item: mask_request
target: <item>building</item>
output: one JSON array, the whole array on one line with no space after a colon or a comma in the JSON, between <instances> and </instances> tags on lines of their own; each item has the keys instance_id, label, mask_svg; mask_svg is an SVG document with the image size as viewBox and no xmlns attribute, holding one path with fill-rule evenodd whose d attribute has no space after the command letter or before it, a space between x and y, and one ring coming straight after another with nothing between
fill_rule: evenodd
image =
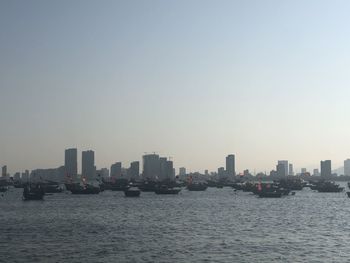
<instances>
[{"instance_id":1,"label":"building","mask_svg":"<svg viewBox=\"0 0 350 263\"><path fill-rule=\"evenodd\" d=\"M121 162L117 162L111 165L110 174L111 177L118 178L122 177L122 164Z\"/></svg>"},{"instance_id":2,"label":"building","mask_svg":"<svg viewBox=\"0 0 350 263\"><path fill-rule=\"evenodd\" d=\"M104 178L108 178L109 176L109 172L108 168L100 168L102 169L96 170L96 177L98 178L102 178L100 179Z\"/></svg>"},{"instance_id":3,"label":"building","mask_svg":"<svg viewBox=\"0 0 350 263\"><path fill-rule=\"evenodd\" d=\"M65 165L64 163L65 171L65 176L72 177L76 177L78 173L77 153L77 149L76 148L72 148L70 149L66 149L65 152Z\"/></svg>"},{"instance_id":4,"label":"building","mask_svg":"<svg viewBox=\"0 0 350 263\"><path fill-rule=\"evenodd\" d=\"M289 175L294 176L294 173L293 164L289 164Z\"/></svg>"},{"instance_id":5,"label":"building","mask_svg":"<svg viewBox=\"0 0 350 263\"><path fill-rule=\"evenodd\" d=\"M344 175L349 176L350 176L350 159L348 159L344 161Z\"/></svg>"},{"instance_id":6,"label":"building","mask_svg":"<svg viewBox=\"0 0 350 263\"><path fill-rule=\"evenodd\" d=\"M233 177L236 175L235 168L235 155L231 154L226 157L226 174L227 176L232 178Z\"/></svg>"},{"instance_id":7,"label":"building","mask_svg":"<svg viewBox=\"0 0 350 263\"><path fill-rule=\"evenodd\" d=\"M286 168L285 170L286 166L284 163L280 163L280 160L276 167L276 176L280 178L286 177L288 174ZM288 170L288 167L287 168Z\"/></svg>"},{"instance_id":8,"label":"building","mask_svg":"<svg viewBox=\"0 0 350 263\"><path fill-rule=\"evenodd\" d=\"M41 169L36 169L31 171L30 176L29 176L31 181L38 182L46 181L63 182L64 180L65 166L62 166L57 168Z\"/></svg>"},{"instance_id":9,"label":"building","mask_svg":"<svg viewBox=\"0 0 350 263\"><path fill-rule=\"evenodd\" d=\"M227 178L226 174L225 169L224 167L220 167L219 169L218 167L218 173L217 171L219 179L219 180L223 180Z\"/></svg>"},{"instance_id":10,"label":"building","mask_svg":"<svg viewBox=\"0 0 350 263\"><path fill-rule=\"evenodd\" d=\"M160 160L159 155L155 154L147 154L143 156L143 179L148 180L158 180L158 179L160 175Z\"/></svg>"},{"instance_id":11,"label":"building","mask_svg":"<svg viewBox=\"0 0 350 263\"><path fill-rule=\"evenodd\" d=\"M160 171L159 174L158 179L161 181L163 181L167 179L167 158L163 157L160 157L159 160Z\"/></svg>"},{"instance_id":12,"label":"building","mask_svg":"<svg viewBox=\"0 0 350 263\"><path fill-rule=\"evenodd\" d=\"M331 168L331 160L324 160L326 161L322 161L320 162L321 170L321 177L331 177L332 173Z\"/></svg>"},{"instance_id":13,"label":"building","mask_svg":"<svg viewBox=\"0 0 350 263\"><path fill-rule=\"evenodd\" d=\"M184 167L180 167L179 170L179 176L185 176L186 174L186 168Z\"/></svg>"},{"instance_id":14,"label":"building","mask_svg":"<svg viewBox=\"0 0 350 263\"><path fill-rule=\"evenodd\" d=\"M86 179L92 180L96 178L96 169L94 161L94 151L90 150L86 151L83 151L82 154L82 176L88 178Z\"/></svg>"},{"instance_id":15,"label":"building","mask_svg":"<svg viewBox=\"0 0 350 263\"><path fill-rule=\"evenodd\" d=\"M128 178L132 180L138 180L139 178L139 162L137 161L133 161L135 162L131 162L130 167L128 170Z\"/></svg>"},{"instance_id":16,"label":"building","mask_svg":"<svg viewBox=\"0 0 350 263\"><path fill-rule=\"evenodd\" d=\"M7 166L6 165L2 167L2 177L6 177L7 175Z\"/></svg>"},{"instance_id":17,"label":"building","mask_svg":"<svg viewBox=\"0 0 350 263\"><path fill-rule=\"evenodd\" d=\"M301 168L301 174L303 174L307 173L307 169L305 168Z\"/></svg>"},{"instance_id":18,"label":"building","mask_svg":"<svg viewBox=\"0 0 350 263\"><path fill-rule=\"evenodd\" d=\"M288 172L289 167L288 162L287 160L280 160L279 159L278 164L280 164L284 166L284 171L285 169L284 173L286 177L287 176L289 175L289 170Z\"/></svg>"},{"instance_id":19,"label":"building","mask_svg":"<svg viewBox=\"0 0 350 263\"><path fill-rule=\"evenodd\" d=\"M320 174L319 173L319 169L314 169L313 172L313 176L319 176Z\"/></svg>"}]
</instances>

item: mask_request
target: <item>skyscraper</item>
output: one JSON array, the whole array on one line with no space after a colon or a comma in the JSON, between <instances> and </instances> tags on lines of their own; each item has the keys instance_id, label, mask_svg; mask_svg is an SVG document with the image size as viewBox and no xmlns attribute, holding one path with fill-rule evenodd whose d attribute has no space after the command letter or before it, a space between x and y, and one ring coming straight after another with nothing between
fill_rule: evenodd
<instances>
[{"instance_id":1,"label":"skyscraper","mask_svg":"<svg viewBox=\"0 0 350 263\"><path fill-rule=\"evenodd\" d=\"M186 174L186 168L184 167L180 167L179 170L179 176L185 176Z\"/></svg>"},{"instance_id":2,"label":"skyscraper","mask_svg":"<svg viewBox=\"0 0 350 263\"><path fill-rule=\"evenodd\" d=\"M277 177L282 178L287 176L287 173L285 168L285 164L283 163L278 162L277 167L276 165L276 169Z\"/></svg>"},{"instance_id":3,"label":"skyscraper","mask_svg":"<svg viewBox=\"0 0 350 263\"><path fill-rule=\"evenodd\" d=\"M288 176L289 175L288 168L289 168L288 164L288 160L280 160L279 159L278 164L282 164L284 166L285 172L284 171L285 176Z\"/></svg>"},{"instance_id":4,"label":"skyscraper","mask_svg":"<svg viewBox=\"0 0 350 263\"><path fill-rule=\"evenodd\" d=\"M322 161L320 162L321 170L321 177L330 177L332 173L331 168L331 160L324 160L326 161Z\"/></svg>"},{"instance_id":5,"label":"skyscraper","mask_svg":"<svg viewBox=\"0 0 350 263\"><path fill-rule=\"evenodd\" d=\"M64 164L65 170L65 176L76 176L78 172L77 169L77 150L76 148L72 148L70 149L66 149L65 152L65 166Z\"/></svg>"},{"instance_id":6,"label":"skyscraper","mask_svg":"<svg viewBox=\"0 0 350 263\"><path fill-rule=\"evenodd\" d=\"M294 173L293 164L289 164L289 173L288 174L292 176L294 176Z\"/></svg>"},{"instance_id":7,"label":"skyscraper","mask_svg":"<svg viewBox=\"0 0 350 263\"><path fill-rule=\"evenodd\" d=\"M2 177L6 177L7 175L7 166L6 165L2 167Z\"/></svg>"},{"instance_id":8,"label":"skyscraper","mask_svg":"<svg viewBox=\"0 0 350 263\"><path fill-rule=\"evenodd\" d=\"M231 154L226 157L226 172L228 177L234 177L236 175L235 168L235 155Z\"/></svg>"},{"instance_id":9,"label":"skyscraper","mask_svg":"<svg viewBox=\"0 0 350 263\"><path fill-rule=\"evenodd\" d=\"M110 176L113 177L118 178L122 176L122 164L121 162L117 162L111 165L110 173Z\"/></svg>"},{"instance_id":10,"label":"skyscraper","mask_svg":"<svg viewBox=\"0 0 350 263\"><path fill-rule=\"evenodd\" d=\"M94 151L90 150L86 151L83 151L82 154L82 176L84 176L90 180L95 179L96 168L94 162Z\"/></svg>"},{"instance_id":11,"label":"skyscraper","mask_svg":"<svg viewBox=\"0 0 350 263\"><path fill-rule=\"evenodd\" d=\"M159 155L155 154L147 154L143 156L143 177L144 179L155 180L159 178L160 174L160 166Z\"/></svg>"},{"instance_id":12,"label":"skyscraper","mask_svg":"<svg viewBox=\"0 0 350 263\"><path fill-rule=\"evenodd\" d=\"M344 161L344 175L349 176L350 176L350 159L348 159Z\"/></svg>"},{"instance_id":13,"label":"skyscraper","mask_svg":"<svg viewBox=\"0 0 350 263\"><path fill-rule=\"evenodd\" d=\"M128 175L129 179L137 180L139 177L139 162L137 161L133 161L135 162L131 162L130 167L128 170Z\"/></svg>"}]
</instances>

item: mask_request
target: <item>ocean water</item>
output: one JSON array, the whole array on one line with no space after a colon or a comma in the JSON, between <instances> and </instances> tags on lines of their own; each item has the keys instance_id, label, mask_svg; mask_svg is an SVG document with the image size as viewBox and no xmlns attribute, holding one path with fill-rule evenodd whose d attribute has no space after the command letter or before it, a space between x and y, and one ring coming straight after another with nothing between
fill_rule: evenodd
<instances>
[{"instance_id":1,"label":"ocean water","mask_svg":"<svg viewBox=\"0 0 350 263\"><path fill-rule=\"evenodd\" d=\"M230 188L217 189L211 188L204 192L190 192L184 189L176 196L162 196L151 193L142 193L140 198L125 198L122 192L106 191L98 195L88 195L82 196L65 193L46 196L44 201L21 201L21 189L12 189L0 197L0 262L228 262L350 262L350 200L345 193L317 193L306 188L295 195L277 199L268 199L258 198L250 193L236 192Z\"/></svg>"}]
</instances>

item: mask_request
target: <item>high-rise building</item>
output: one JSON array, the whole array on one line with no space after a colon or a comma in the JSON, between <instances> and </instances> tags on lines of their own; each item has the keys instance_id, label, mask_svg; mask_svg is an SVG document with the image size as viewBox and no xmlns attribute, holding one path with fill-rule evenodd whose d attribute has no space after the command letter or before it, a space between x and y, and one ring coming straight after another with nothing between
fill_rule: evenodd
<instances>
[{"instance_id":1,"label":"high-rise building","mask_svg":"<svg viewBox=\"0 0 350 263\"><path fill-rule=\"evenodd\" d=\"M287 172L285 168L286 167L284 163L281 163L279 162L276 167L276 173L277 177L282 178L287 176Z\"/></svg>"},{"instance_id":2,"label":"high-rise building","mask_svg":"<svg viewBox=\"0 0 350 263\"><path fill-rule=\"evenodd\" d=\"M6 177L7 175L7 166L6 165L2 167L2 177Z\"/></svg>"},{"instance_id":3,"label":"high-rise building","mask_svg":"<svg viewBox=\"0 0 350 263\"><path fill-rule=\"evenodd\" d=\"M65 171L65 176L74 177L78 174L77 154L77 150L76 148L72 148L70 149L66 149L65 152L65 165L64 163Z\"/></svg>"},{"instance_id":4,"label":"high-rise building","mask_svg":"<svg viewBox=\"0 0 350 263\"><path fill-rule=\"evenodd\" d=\"M128 170L128 175L129 179L135 180L139 179L139 162L137 161L133 161L135 162L131 162L130 167Z\"/></svg>"},{"instance_id":5,"label":"high-rise building","mask_svg":"<svg viewBox=\"0 0 350 263\"><path fill-rule=\"evenodd\" d=\"M143 177L144 179L153 180L159 179L160 173L160 164L159 155L155 154L147 154L143 156Z\"/></svg>"},{"instance_id":6,"label":"high-rise building","mask_svg":"<svg viewBox=\"0 0 350 263\"><path fill-rule=\"evenodd\" d=\"M314 169L313 172L313 176L319 176L320 174L319 173L319 169Z\"/></svg>"},{"instance_id":7,"label":"high-rise building","mask_svg":"<svg viewBox=\"0 0 350 263\"><path fill-rule=\"evenodd\" d=\"M111 165L110 173L110 176L116 178L120 178L122 175L122 164L121 162L117 162Z\"/></svg>"},{"instance_id":8,"label":"high-rise building","mask_svg":"<svg viewBox=\"0 0 350 263\"><path fill-rule=\"evenodd\" d=\"M289 164L289 175L294 176L294 173L293 164Z\"/></svg>"},{"instance_id":9,"label":"high-rise building","mask_svg":"<svg viewBox=\"0 0 350 263\"><path fill-rule=\"evenodd\" d=\"M321 177L331 177L332 173L331 168L331 160L324 160L326 161L322 161L320 162L321 170Z\"/></svg>"},{"instance_id":10,"label":"high-rise building","mask_svg":"<svg viewBox=\"0 0 350 263\"><path fill-rule=\"evenodd\" d=\"M173 171L174 170L173 166L173 162L169 160L167 160L166 163L166 179L172 181L176 180L175 179L175 177Z\"/></svg>"},{"instance_id":11,"label":"high-rise building","mask_svg":"<svg viewBox=\"0 0 350 263\"><path fill-rule=\"evenodd\" d=\"M278 164L280 164L284 166L284 171L285 169L284 173L286 177L287 176L289 175L288 167L289 169L288 160L280 160L279 159Z\"/></svg>"},{"instance_id":12,"label":"high-rise building","mask_svg":"<svg viewBox=\"0 0 350 263\"><path fill-rule=\"evenodd\" d=\"M344 161L344 175L349 176L350 176L350 159L348 159Z\"/></svg>"},{"instance_id":13,"label":"high-rise building","mask_svg":"<svg viewBox=\"0 0 350 263\"><path fill-rule=\"evenodd\" d=\"M186 168L184 167L180 167L179 170L179 176L185 176L186 174Z\"/></svg>"},{"instance_id":14,"label":"high-rise building","mask_svg":"<svg viewBox=\"0 0 350 263\"><path fill-rule=\"evenodd\" d=\"M167 176L168 175L167 172L167 158L163 157L160 157L159 159L159 163L160 169L159 167L160 171L158 180L159 179L161 181L168 179Z\"/></svg>"},{"instance_id":15,"label":"high-rise building","mask_svg":"<svg viewBox=\"0 0 350 263\"><path fill-rule=\"evenodd\" d=\"M102 178L108 178L109 176L109 172L108 168L102 168L98 170L96 170L96 177L101 179L102 181Z\"/></svg>"},{"instance_id":16,"label":"high-rise building","mask_svg":"<svg viewBox=\"0 0 350 263\"><path fill-rule=\"evenodd\" d=\"M225 169L224 167L220 167L219 169L218 167L218 174L219 180L222 180L226 178L226 174Z\"/></svg>"},{"instance_id":17,"label":"high-rise building","mask_svg":"<svg viewBox=\"0 0 350 263\"><path fill-rule=\"evenodd\" d=\"M96 172L96 168L94 162L94 151L90 150L86 151L83 151L82 154L82 176L83 176L90 180L95 179Z\"/></svg>"},{"instance_id":18,"label":"high-rise building","mask_svg":"<svg viewBox=\"0 0 350 263\"><path fill-rule=\"evenodd\" d=\"M307 169L305 168L301 168L301 174L303 174L307 173Z\"/></svg>"},{"instance_id":19,"label":"high-rise building","mask_svg":"<svg viewBox=\"0 0 350 263\"><path fill-rule=\"evenodd\" d=\"M228 177L234 177L236 175L235 168L235 155L231 154L226 157L226 173Z\"/></svg>"}]
</instances>

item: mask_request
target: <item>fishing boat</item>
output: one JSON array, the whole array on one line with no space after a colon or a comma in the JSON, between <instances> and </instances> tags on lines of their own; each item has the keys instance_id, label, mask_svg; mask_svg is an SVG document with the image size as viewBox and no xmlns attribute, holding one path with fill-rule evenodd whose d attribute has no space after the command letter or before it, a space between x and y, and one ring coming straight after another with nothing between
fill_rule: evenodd
<instances>
[{"instance_id":1,"label":"fishing boat","mask_svg":"<svg viewBox=\"0 0 350 263\"><path fill-rule=\"evenodd\" d=\"M161 186L155 190L155 193L158 194L178 194L181 190L181 188L171 188L165 185Z\"/></svg>"},{"instance_id":2,"label":"fishing boat","mask_svg":"<svg viewBox=\"0 0 350 263\"><path fill-rule=\"evenodd\" d=\"M68 190L73 194L98 194L100 193L100 189L99 187L87 184L86 185L82 185L78 184L80 185L74 185L74 187L72 187Z\"/></svg>"},{"instance_id":3,"label":"fishing boat","mask_svg":"<svg viewBox=\"0 0 350 263\"><path fill-rule=\"evenodd\" d=\"M43 200L43 198L45 194L44 188L39 184L31 185L27 184L29 185L24 186L23 195L23 199L24 201L33 200Z\"/></svg>"},{"instance_id":4,"label":"fishing boat","mask_svg":"<svg viewBox=\"0 0 350 263\"><path fill-rule=\"evenodd\" d=\"M135 187L132 187L124 191L124 193L126 197L139 197L141 192L139 189Z\"/></svg>"}]
</instances>

